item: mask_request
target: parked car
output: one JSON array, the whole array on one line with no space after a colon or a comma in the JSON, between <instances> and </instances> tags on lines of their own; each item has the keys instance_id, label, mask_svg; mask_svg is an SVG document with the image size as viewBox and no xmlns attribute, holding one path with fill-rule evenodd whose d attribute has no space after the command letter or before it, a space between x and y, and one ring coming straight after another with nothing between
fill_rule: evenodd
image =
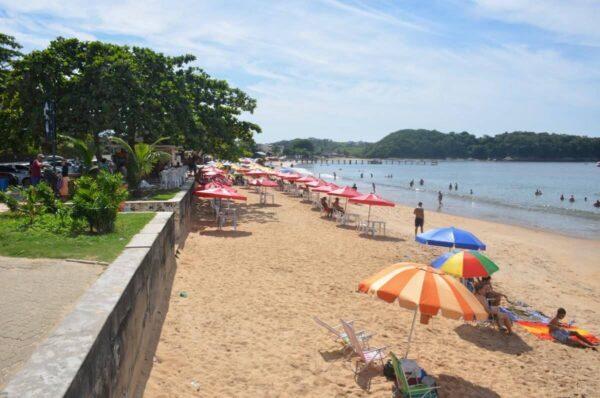
<instances>
[{"instance_id":1,"label":"parked car","mask_svg":"<svg viewBox=\"0 0 600 398\"><path fill-rule=\"evenodd\" d=\"M9 185L19 185L28 186L30 183L29 168L29 164L25 162L19 163L4 163L0 164L0 175L9 175Z\"/></svg>"}]
</instances>

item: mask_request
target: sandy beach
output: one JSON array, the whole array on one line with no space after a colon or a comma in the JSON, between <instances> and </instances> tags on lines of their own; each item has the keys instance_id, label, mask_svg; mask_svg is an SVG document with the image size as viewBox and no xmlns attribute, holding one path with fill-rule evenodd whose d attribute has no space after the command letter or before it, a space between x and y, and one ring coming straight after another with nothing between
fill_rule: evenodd
<instances>
[{"instance_id":1,"label":"sandy beach","mask_svg":"<svg viewBox=\"0 0 600 398\"><path fill-rule=\"evenodd\" d=\"M414 240L412 209L399 206L392 208L373 208L372 219L387 220L387 237L374 239L359 236L354 229L340 227L322 217L299 199L276 193L276 206L259 206L257 194L241 189L248 197L248 204L242 204L239 231L216 231L206 205L200 213L180 253L172 298L146 391L145 397L274 397L297 396L318 397L353 396L390 397L393 384L376 371L364 372L356 381L353 372L355 358L344 354L337 343L312 320L313 315L336 325L340 318L357 320L358 326L376 334L371 341L372 346L388 346L390 351L404 353L412 313L397 306L356 292L359 281L391 264L406 260L428 263L446 249L419 245ZM514 336L504 336L494 328L478 328L471 324L435 317L429 325L417 324L410 356L439 381L441 397L594 397L600 390L600 354L538 339L517 325ZM575 318L581 327L600 334L600 241L571 238L540 231L447 215L426 209L426 229L452 225L472 231L488 245L487 253L501 268L494 276L495 288L514 300L521 300L548 314L553 314L559 306L567 308L567 319ZM366 215L367 208L350 205L352 210Z\"/></svg>"}]
</instances>

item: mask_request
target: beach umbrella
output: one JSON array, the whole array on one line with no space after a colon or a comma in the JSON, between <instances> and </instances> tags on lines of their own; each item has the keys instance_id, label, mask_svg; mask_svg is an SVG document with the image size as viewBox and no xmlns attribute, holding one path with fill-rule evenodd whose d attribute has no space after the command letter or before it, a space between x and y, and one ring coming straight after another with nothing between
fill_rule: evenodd
<instances>
[{"instance_id":1,"label":"beach umbrella","mask_svg":"<svg viewBox=\"0 0 600 398\"><path fill-rule=\"evenodd\" d=\"M369 206L368 217L368 221L370 221L371 206L383 206L394 207L396 203L388 201L373 193L362 195L350 198L349 201L350 203L359 204L364 204Z\"/></svg>"},{"instance_id":2,"label":"beach umbrella","mask_svg":"<svg viewBox=\"0 0 600 398\"><path fill-rule=\"evenodd\" d=\"M283 180L292 181L294 181L302 177L301 175L294 173L278 173L277 176Z\"/></svg>"},{"instance_id":3,"label":"beach umbrella","mask_svg":"<svg viewBox=\"0 0 600 398\"><path fill-rule=\"evenodd\" d=\"M462 278L473 278L490 276L495 272L499 270L498 266L484 254L478 251L472 250L464 251L454 250L446 253L435 259L431 264L432 267L439 269L451 275Z\"/></svg>"},{"instance_id":4,"label":"beach umbrella","mask_svg":"<svg viewBox=\"0 0 600 398\"><path fill-rule=\"evenodd\" d=\"M332 190L328 192L327 191L327 195L334 196L342 197L346 198L345 209L347 208L348 200L350 198L351 198L363 195L362 194L352 188L353 187L346 186L340 188Z\"/></svg>"},{"instance_id":5,"label":"beach umbrella","mask_svg":"<svg viewBox=\"0 0 600 398\"><path fill-rule=\"evenodd\" d=\"M258 185L262 186L263 187L278 187L278 183L269 179L264 178L259 180L258 181Z\"/></svg>"},{"instance_id":6,"label":"beach umbrella","mask_svg":"<svg viewBox=\"0 0 600 398\"><path fill-rule=\"evenodd\" d=\"M270 174L264 171L255 169L256 170L252 170L245 173L246 176L251 177L261 177L269 175Z\"/></svg>"},{"instance_id":7,"label":"beach umbrella","mask_svg":"<svg viewBox=\"0 0 600 398\"><path fill-rule=\"evenodd\" d=\"M315 179L311 181L304 184L310 188L316 188L326 184L323 180L319 180Z\"/></svg>"},{"instance_id":8,"label":"beach umbrella","mask_svg":"<svg viewBox=\"0 0 600 398\"><path fill-rule=\"evenodd\" d=\"M314 179L316 178L309 176L305 176L300 178L299 178L295 181L298 183L308 183L316 180Z\"/></svg>"},{"instance_id":9,"label":"beach umbrella","mask_svg":"<svg viewBox=\"0 0 600 398\"><path fill-rule=\"evenodd\" d=\"M464 319L465 321L484 320L488 318L488 314L483 306L472 293L455 278L427 265L408 262L403 262L392 265L359 283L358 291L373 295L389 303L397 302L402 307L414 311L411 329L409 334L405 359L408 355L417 313L421 313L421 323L427 324L430 318L439 314L450 319Z\"/></svg>"},{"instance_id":10,"label":"beach umbrella","mask_svg":"<svg viewBox=\"0 0 600 398\"><path fill-rule=\"evenodd\" d=\"M427 231L416 236L415 240L420 243L430 245L454 248L460 248L474 250L485 250L487 246L474 235L468 231L452 227L447 227L445 228L440 228Z\"/></svg>"},{"instance_id":11,"label":"beach umbrella","mask_svg":"<svg viewBox=\"0 0 600 398\"><path fill-rule=\"evenodd\" d=\"M238 193L234 190L230 188L222 187L213 188L202 190L198 190L194 192L194 195L201 197L212 198L224 199L235 200L247 200L246 197Z\"/></svg>"},{"instance_id":12,"label":"beach umbrella","mask_svg":"<svg viewBox=\"0 0 600 398\"><path fill-rule=\"evenodd\" d=\"M332 184L325 183L325 184L312 189L313 192L326 193L330 192L339 188L339 186Z\"/></svg>"}]
</instances>

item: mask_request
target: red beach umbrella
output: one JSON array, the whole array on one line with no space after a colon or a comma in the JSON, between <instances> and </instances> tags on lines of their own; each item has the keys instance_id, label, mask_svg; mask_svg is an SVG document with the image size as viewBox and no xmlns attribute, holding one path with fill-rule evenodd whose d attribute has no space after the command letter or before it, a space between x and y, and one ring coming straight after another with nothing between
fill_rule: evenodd
<instances>
[{"instance_id":1,"label":"red beach umbrella","mask_svg":"<svg viewBox=\"0 0 600 398\"><path fill-rule=\"evenodd\" d=\"M327 185L322 185L312 189L313 192L328 193L334 190L340 189L338 188L340 187L334 184L325 184Z\"/></svg>"},{"instance_id":2,"label":"red beach umbrella","mask_svg":"<svg viewBox=\"0 0 600 398\"><path fill-rule=\"evenodd\" d=\"M294 173L281 173L277 175L279 176L278 177L284 180L291 181L295 181L301 178L302 176L298 174Z\"/></svg>"},{"instance_id":3,"label":"red beach umbrella","mask_svg":"<svg viewBox=\"0 0 600 398\"><path fill-rule=\"evenodd\" d=\"M362 195L362 194L352 188L348 186L345 186L340 188L332 190L328 192L327 191L327 195L334 196L342 197L346 198L345 209L347 208L348 200L350 198Z\"/></svg>"},{"instance_id":4,"label":"red beach umbrella","mask_svg":"<svg viewBox=\"0 0 600 398\"><path fill-rule=\"evenodd\" d=\"M306 177L302 177L296 180L296 182L301 183L307 183L317 180L314 177L310 176L304 176Z\"/></svg>"},{"instance_id":5,"label":"red beach umbrella","mask_svg":"<svg viewBox=\"0 0 600 398\"><path fill-rule=\"evenodd\" d=\"M259 185L263 187L276 187L278 186L277 182L273 181L269 179L263 178L264 179L258 180L258 185Z\"/></svg>"},{"instance_id":6,"label":"red beach umbrella","mask_svg":"<svg viewBox=\"0 0 600 398\"><path fill-rule=\"evenodd\" d=\"M370 221L371 206L383 206L394 207L395 203L384 199L373 193L358 196L350 198L349 201L350 203L361 204L365 204L369 206L368 221Z\"/></svg>"},{"instance_id":7,"label":"red beach umbrella","mask_svg":"<svg viewBox=\"0 0 600 398\"><path fill-rule=\"evenodd\" d=\"M316 180L315 178L315 180L308 182L305 185L310 188L316 188L328 184L322 180Z\"/></svg>"},{"instance_id":8,"label":"red beach umbrella","mask_svg":"<svg viewBox=\"0 0 600 398\"><path fill-rule=\"evenodd\" d=\"M220 187L218 188L212 188L204 190L195 191L194 194L197 196L202 197L223 199L238 200L247 200L246 197L229 188Z\"/></svg>"},{"instance_id":9,"label":"red beach umbrella","mask_svg":"<svg viewBox=\"0 0 600 398\"><path fill-rule=\"evenodd\" d=\"M252 170L245 173L245 175L249 177L260 177L267 176L269 173L266 172L261 170Z\"/></svg>"}]
</instances>

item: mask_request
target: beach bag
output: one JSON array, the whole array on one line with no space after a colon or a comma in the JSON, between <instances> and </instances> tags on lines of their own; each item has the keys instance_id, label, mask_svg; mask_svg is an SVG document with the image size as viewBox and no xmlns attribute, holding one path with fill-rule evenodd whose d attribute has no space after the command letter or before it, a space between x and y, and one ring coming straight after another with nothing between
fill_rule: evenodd
<instances>
[{"instance_id":1,"label":"beach bag","mask_svg":"<svg viewBox=\"0 0 600 398\"><path fill-rule=\"evenodd\" d=\"M396 379L394 370L391 359L390 361L389 359L385 365L384 365L383 369L383 373L387 380L390 381L395 381Z\"/></svg>"}]
</instances>

